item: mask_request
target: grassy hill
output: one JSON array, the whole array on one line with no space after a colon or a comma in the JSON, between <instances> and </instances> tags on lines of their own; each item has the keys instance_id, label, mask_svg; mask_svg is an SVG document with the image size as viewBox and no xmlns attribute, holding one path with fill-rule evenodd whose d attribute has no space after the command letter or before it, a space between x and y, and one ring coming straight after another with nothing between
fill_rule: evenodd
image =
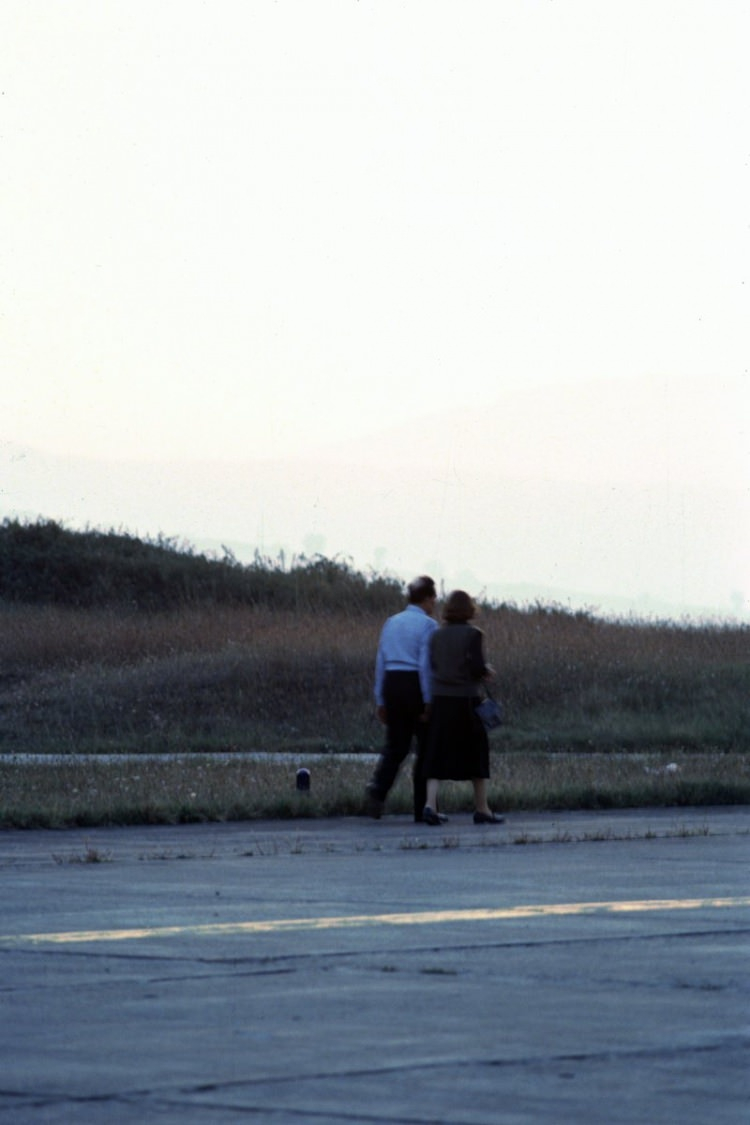
<instances>
[{"instance_id":1,"label":"grassy hill","mask_svg":"<svg viewBox=\"0 0 750 1125\"><path fill-rule=\"evenodd\" d=\"M0 524L0 603L162 611L198 604L265 606L271 608L317 609L343 607L351 610L370 609L386 612L399 602L401 586L397 580L374 574L366 577L342 561L320 557L295 559L288 569L283 559L274 561L258 556L250 566L240 564L226 547L222 559L209 558L172 539L143 540L123 532L90 530L82 532L70 530L53 521L29 523L7 520Z\"/></svg>"},{"instance_id":2,"label":"grassy hill","mask_svg":"<svg viewBox=\"0 0 750 1125\"><path fill-rule=\"evenodd\" d=\"M402 585L394 578L356 573L347 563L322 558L240 564L230 555L212 560L170 541L146 542L115 532L71 532L52 522L26 525L6 521L0 528L0 762L21 754L127 752L208 754L244 750L284 751L294 754L378 751L384 735L373 714L372 683L375 650L383 618L404 604ZM496 692L505 704L507 724L491 736L496 776L534 758L543 774L551 758L588 759L586 784L558 782L517 799L539 805L644 800L640 787L610 788L624 761L644 756L641 772L691 758L691 780L681 771L656 790L666 800L687 803L750 799L750 631L748 627L603 620L551 606L491 605L481 605L477 624L484 630L487 653L497 670ZM0 788L0 823L28 822L2 808L18 770ZM608 762L608 784L590 774L595 756Z\"/></svg>"}]
</instances>

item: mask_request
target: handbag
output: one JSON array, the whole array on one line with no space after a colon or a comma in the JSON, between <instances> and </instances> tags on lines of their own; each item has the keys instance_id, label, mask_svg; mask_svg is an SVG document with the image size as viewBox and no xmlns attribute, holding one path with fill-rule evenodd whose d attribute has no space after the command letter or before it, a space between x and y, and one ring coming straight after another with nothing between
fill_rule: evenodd
<instances>
[{"instance_id":1,"label":"handbag","mask_svg":"<svg viewBox=\"0 0 750 1125\"><path fill-rule=\"evenodd\" d=\"M475 709L475 713L488 731L494 729L503 723L503 709L502 704L495 700L485 685L485 689L486 696Z\"/></svg>"}]
</instances>

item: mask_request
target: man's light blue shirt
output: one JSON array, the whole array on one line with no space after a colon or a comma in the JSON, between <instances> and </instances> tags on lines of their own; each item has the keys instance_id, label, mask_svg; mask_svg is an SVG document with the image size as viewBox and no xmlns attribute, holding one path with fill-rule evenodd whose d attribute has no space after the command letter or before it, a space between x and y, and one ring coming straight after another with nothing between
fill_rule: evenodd
<instances>
[{"instance_id":1,"label":"man's light blue shirt","mask_svg":"<svg viewBox=\"0 0 750 1125\"><path fill-rule=\"evenodd\" d=\"M422 696L425 703L431 702L430 638L438 623L418 605L410 604L403 611L388 618L382 629L376 659L375 686L375 701L377 706L384 705L383 690L386 671L415 671L419 673Z\"/></svg>"}]
</instances>

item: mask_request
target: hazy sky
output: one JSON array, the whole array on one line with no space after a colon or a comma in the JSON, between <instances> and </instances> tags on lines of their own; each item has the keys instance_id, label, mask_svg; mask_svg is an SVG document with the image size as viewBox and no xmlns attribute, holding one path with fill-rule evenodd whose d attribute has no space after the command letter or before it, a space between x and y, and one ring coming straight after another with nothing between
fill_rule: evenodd
<instances>
[{"instance_id":1,"label":"hazy sky","mask_svg":"<svg viewBox=\"0 0 750 1125\"><path fill-rule=\"evenodd\" d=\"M442 567L447 582L462 575L481 586L525 584L642 607L644 594L687 610L748 613L750 253L750 9L744 0L242 0L54 0L5 0L0 8L0 183L3 256L0 266L0 515L23 514L276 548L314 548L396 568Z\"/></svg>"}]
</instances>

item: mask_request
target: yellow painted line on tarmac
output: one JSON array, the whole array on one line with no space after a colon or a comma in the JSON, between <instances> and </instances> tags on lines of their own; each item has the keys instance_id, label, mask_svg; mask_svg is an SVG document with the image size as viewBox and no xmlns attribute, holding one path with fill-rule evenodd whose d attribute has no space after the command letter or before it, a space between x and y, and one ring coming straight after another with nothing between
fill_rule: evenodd
<instances>
[{"instance_id":1,"label":"yellow painted line on tarmac","mask_svg":"<svg viewBox=\"0 0 750 1125\"><path fill-rule=\"evenodd\" d=\"M203 937L355 929L378 926L410 926L487 921L508 921L533 918L629 914L740 908L750 907L750 896L686 899L669 899L524 905L512 907L382 914L258 920L220 923L38 933L0 936L0 945L35 945L44 944L63 945L136 940L182 936Z\"/></svg>"}]
</instances>

